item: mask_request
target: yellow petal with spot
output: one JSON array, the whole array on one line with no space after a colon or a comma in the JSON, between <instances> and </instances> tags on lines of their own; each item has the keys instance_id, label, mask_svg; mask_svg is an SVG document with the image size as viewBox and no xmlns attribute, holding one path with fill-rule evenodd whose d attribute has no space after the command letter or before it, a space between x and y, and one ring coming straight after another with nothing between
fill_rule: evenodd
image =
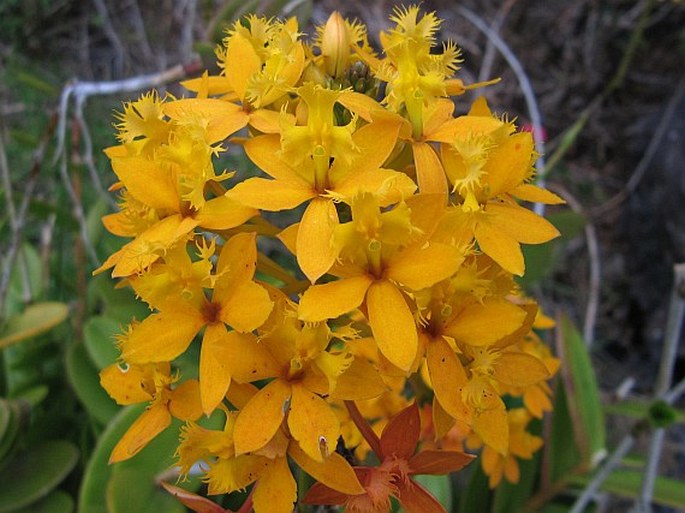
<instances>
[{"instance_id":1,"label":"yellow petal with spot","mask_svg":"<svg viewBox=\"0 0 685 513\"><path fill-rule=\"evenodd\" d=\"M171 415L163 403L157 403L142 414L129 428L114 448L110 456L109 463L115 463L129 459L141 450L153 439L171 424Z\"/></svg>"},{"instance_id":2,"label":"yellow petal with spot","mask_svg":"<svg viewBox=\"0 0 685 513\"><path fill-rule=\"evenodd\" d=\"M127 368L118 364L113 364L103 369L99 374L101 385L116 402L121 405L127 405L150 401L154 397L141 384L147 379L148 375L143 367L135 365L129 365Z\"/></svg>"},{"instance_id":3,"label":"yellow petal with spot","mask_svg":"<svg viewBox=\"0 0 685 513\"><path fill-rule=\"evenodd\" d=\"M312 393L301 385L295 384L292 388L292 395L290 411L288 415L288 426L294 439L298 441L301 448L308 456L316 461L321 461L334 452L340 432L340 425L336 415L322 398Z\"/></svg>"},{"instance_id":4,"label":"yellow petal with spot","mask_svg":"<svg viewBox=\"0 0 685 513\"><path fill-rule=\"evenodd\" d=\"M525 269L525 265L523 255L518 241L513 237L488 221L484 219L477 222L474 228L474 235L480 249L504 269L518 276L523 276Z\"/></svg>"},{"instance_id":5,"label":"yellow petal with spot","mask_svg":"<svg viewBox=\"0 0 685 513\"><path fill-rule=\"evenodd\" d=\"M240 283L233 289L233 293L226 301L221 303L221 312L220 316L221 320L236 330L242 332L249 332L261 326L267 319L273 308L273 302L270 298L268 293L264 287L252 281L245 281Z\"/></svg>"},{"instance_id":6,"label":"yellow petal with spot","mask_svg":"<svg viewBox=\"0 0 685 513\"><path fill-rule=\"evenodd\" d=\"M221 250L217 264L217 277L212 297L213 302L223 304L229 300L238 284L252 279L256 269L257 252L256 243L256 233L240 233L230 238Z\"/></svg>"},{"instance_id":7,"label":"yellow petal with spot","mask_svg":"<svg viewBox=\"0 0 685 513\"><path fill-rule=\"evenodd\" d=\"M418 185L421 193L444 195L444 203L447 199L447 180L440 160L434 150L429 144L421 142L422 143L413 143L412 147L417 176Z\"/></svg>"},{"instance_id":8,"label":"yellow petal with spot","mask_svg":"<svg viewBox=\"0 0 685 513\"><path fill-rule=\"evenodd\" d=\"M337 256L333 242L334 229L338 224L337 211L332 200L320 198L316 198L310 202L301 220L297 235L296 248L298 264L305 275L313 283L330 269Z\"/></svg>"},{"instance_id":9,"label":"yellow petal with spot","mask_svg":"<svg viewBox=\"0 0 685 513\"><path fill-rule=\"evenodd\" d=\"M387 277L413 290L418 290L429 287L442 280L451 277L459 268L464 259L462 252L453 246L439 243L433 243L424 247L411 247L401 252L397 252L396 257L392 259L387 270Z\"/></svg>"},{"instance_id":10,"label":"yellow petal with spot","mask_svg":"<svg viewBox=\"0 0 685 513\"><path fill-rule=\"evenodd\" d=\"M260 178L251 178L240 183L227 192L227 197L247 206L268 211L277 211L294 208L317 194L312 187L275 180Z\"/></svg>"},{"instance_id":11,"label":"yellow petal with spot","mask_svg":"<svg viewBox=\"0 0 685 513\"><path fill-rule=\"evenodd\" d=\"M124 360L131 363L141 364L151 362L161 362L172 361L187 349L196 334L204 324L202 314L181 300L173 302L166 302L164 311L150 315L139 324L135 325L131 333L122 340L120 348Z\"/></svg>"},{"instance_id":12,"label":"yellow petal with spot","mask_svg":"<svg viewBox=\"0 0 685 513\"><path fill-rule=\"evenodd\" d=\"M402 294L395 285L385 280L374 282L369 288L366 301L369 320L375 340L381 353L394 365L407 372L414 361L418 347L418 336L413 316Z\"/></svg>"},{"instance_id":13,"label":"yellow petal with spot","mask_svg":"<svg viewBox=\"0 0 685 513\"><path fill-rule=\"evenodd\" d=\"M250 79L253 75L261 70L262 62L253 47L250 41L239 33L235 33L229 39L227 47L226 62L241 63L237 66L232 67L231 72L226 74L232 88L243 103L245 98L246 92Z\"/></svg>"},{"instance_id":14,"label":"yellow petal with spot","mask_svg":"<svg viewBox=\"0 0 685 513\"><path fill-rule=\"evenodd\" d=\"M560 235L559 231L547 220L531 211L521 207L501 204L488 204L485 209L488 214L488 222L521 243L534 244L538 244L546 242Z\"/></svg>"},{"instance_id":15,"label":"yellow petal with spot","mask_svg":"<svg viewBox=\"0 0 685 513\"><path fill-rule=\"evenodd\" d=\"M258 214L258 211L251 207L239 203L226 196L222 196L212 199L206 202L200 211L195 214L194 218L201 227L211 230L225 230L236 227L241 225L251 218Z\"/></svg>"},{"instance_id":16,"label":"yellow petal with spot","mask_svg":"<svg viewBox=\"0 0 685 513\"><path fill-rule=\"evenodd\" d=\"M426 348L426 360L432 387L438 400L445 411L453 418L467 423L470 419L469 409L464 404L461 397L461 389L467 382L466 374L461 363L452 349L444 339L440 337L429 341Z\"/></svg>"},{"instance_id":17,"label":"yellow petal with spot","mask_svg":"<svg viewBox=\"0 0 685 513\"><path fill-rule=\"evenodd\" d=\"M309 322L316 322L334 318L349 312L359 307L363 301L372 280L367 274L346 279L342 279L324 284L311 286L305 291L300 300L298 311L298 316L301 320Z\"/></svg>"},{"instance_id":18,"label":"yellow petal with spot","mask_svg":"<svg viewBox=\"0 0 685 513\"><path fill-rule=\"evenodd\" d=\"M319 482L333 489L348 495L358 495L365 492L352 467L340 454L333 452L326 458L322 461L318 461L311 458L299 447L297 443L292 442L289 447L288 452L298 466Z\"/></svg>"},{"instance_id":19,"label":"yellow petal with spot","mask_svg":"<svg viewBox=\"0 0 685 513\"><path fill-rule=\"evenodd\" d=\"M276 379L263 388L243 407L236 421L233 434L236 454L242 454L255 451L263 447L271 440L281 424L289 407L291 388L289 384L282 380Z\"/></svg>"},{"instance_id":20,"label":"yellow petal with spot","mask_svg":"<svg viewBox=\"0 0 685 513\"><path fill-rule=\"evenodd\" d=\"M184 421L196 421L202 414L202 409L200 393L200 386L198 381L194 379L188 379L172 390L169 405L169 410L174 417Z\"/></svg>"},{"instance_id":21,"label":"yellow petal with spot","mask_svg":"<svg viewBox=\"0 0 685 513\"><path fill-rule=\"evenodd\" d=\"M253 382L278 375L281 369L270 353L266 345L259 340L256 336L250 333L242 333L233 331L226 334L223 354L232 375L234 381L241 383Z\"/></svg>"},{"instance_id":22,"label":"yellow petal with spot","mask_svg":"<svg viewBox=\"0 0 685 513\"><path fill-rule=\"evenodd\" d=\"M111 164L116 175L123 183L131 195L143 203L155 209L178 211L180 204L180 198L177 185L171 173L151 160L139 157L121 157L112 159Z\"/></svg>"},{"instance_id":23,"label":"yellow petal with spot","mask_svg":"<svg viewBox=\"0 0 685 513\"><path fill-rule=\"evenodd\" d=\"M228 341L226 340L227 330L223 323L214 323L206 327L201 346L199 371L202 411L208 416L224 398L231 382L231 374L228 361L225 352Z\"/></svg>"},{"instance_id":24,"label":"yellow petal with spot","mask_svg":"<svg viewBox=\"0 0 685 513\"><path fill-rule=\"evenodd\" d=\"M550 377L550 373L542 361L530 354L521 352L503 352L493 365L494 371L493 377L500 382L506 385L516 387L524 387L536 384Z\"/></svg>"},{"instance_id":25,"label":"yellow petal with spot","mask_svg":"<svg viewBox=\"0 0 685 513\"><path fill-rule=\"evenodd\" d=\"M253 504L255 513L292 513L297 499L297 484L292 475L285 456L271 461L268 466L262 473L256 486L253 498Z\"/></svg>"},{"instance_id":26,"label":"yellow petal with spot","mask_svg":"<svg viewBox=\"0 0 685 513\"><path fill-rule=\"evenodd\" d=\"M489 345L517 330L524 322L526 318L526 311L505 300L493 300L482 303L475 303L469 306L445 327L445 333L459 341L470 345L479 346Z\"/></svg>"},{"instance_id":27,"label":"yellow petal with spot","mask_svg":"<svg viewBox=\"0 0 685 513\"><path fill-rule=\"evenodd\" d=\"M516 187L510 191L510 194L523 201L533 202L556 205L557 204L564 204L565 200L552 192L532 184L523 184Z\"/></svg>"}]
</instances>

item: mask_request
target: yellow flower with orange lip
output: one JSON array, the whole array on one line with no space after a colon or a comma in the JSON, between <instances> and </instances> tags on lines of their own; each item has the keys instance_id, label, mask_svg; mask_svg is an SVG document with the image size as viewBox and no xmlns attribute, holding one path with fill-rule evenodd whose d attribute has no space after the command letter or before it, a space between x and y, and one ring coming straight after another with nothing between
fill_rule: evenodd
<instances>
[{"instance_id":1,"label":"yellow flower with orange lip","mask_svg":"<svg viewBox=\"0 0 685 513\"><path fill-rule=\"evenodd\" d=\"M335 125L333 111L335 104L350 93L323 89L319 86L307 85L297 89L306 107L306 125L294 125L284 120L280 138L276 135L261 135L245 142L247 156L274 180L251 177L227 192L227 197L250 207L273 211L293 208L310 199L297 231L296 253L299 265L310 281L314 282L330 269L336 257L332 238L339 222L334 200L351 197L361 192L368 192L379 195L384 206L393 203L416 190L414 183L404 174L380 167L393 149L399 128L393 121L383 120L367 124L355 130L352 123L345 127Z\"/></svg>"},{"instance_id":2,"label":"yellow flower with orange lip","mask_svg":"<svg viewBox=\"0 0 685 513\"><path fill-rule=\"evenodd\" d=\"M208 414L221 402L233 377L241 382L273 376L276 372L276 365L270 355L251 332L265 322L273 306L267 291L253 280L257 256L254 234L245 233L236 235L225 244L218 259L215 276L205 275L205 283L201 284L196 280L170 283L168 288L176 293L160 294L160 273L153 272L132 280L132 285L157 311L133 327L131 331L121 338L120 347L123 359L130 363L164 362L173 360L186 350L198 332L204 327L200 360L200 385L203 411ZM184 250L179 256L188 268L192 267L187 254ZM210 300L204 295L203 286L214 288ZM161 270L161 281L168 279L170 274ZM227 331L227 324L235 331ZM192 276L192 270L185 273Z\"/></svg>"},{"instance_id":3,"label":"yellow flower with orange lip","mask_svg":"<svg viewBox=\"0 0 685 513\"><path fill-rule=\"evenodd\" d=\"M376 198L368 194L355 197L352 201L352 221L341 225L337 231L340 261L331 271L342 278L336 281L310 287L300 299L299 317L308 322L337 317L363 305L375 339L382 354L393 364L404 371L409 371L415 359L418 347L418 337L412 309L403 290L421 290L454 274L463 260L463 255L459 249L446 244L432 243L420 236L421 231L412 224L425 224L421 216L432 217L442 206L437 202L422 208L421 197L414 202L400 203L391 210L381 212Z\"/></svg>"}]
</instances>

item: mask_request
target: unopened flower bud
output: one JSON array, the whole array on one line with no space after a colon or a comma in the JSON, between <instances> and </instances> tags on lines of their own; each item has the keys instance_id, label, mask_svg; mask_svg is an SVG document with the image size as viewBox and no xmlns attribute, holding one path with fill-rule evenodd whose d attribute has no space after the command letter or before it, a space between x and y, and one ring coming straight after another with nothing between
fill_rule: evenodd
<instances>
[{"instance_id":1,"label":"unopened flower bud","mask_svg":"<svg viewBox=\"0 0 685 513\"><path fill-rule=\"evenodd\" d=\"M323 56L326 72L331 76L335 78L339 78L347 67L350 57L350 36L346 22L339 12L334 11L329 18L324 28L321 40L321 51Z\"/></svg>"}]
</instances>

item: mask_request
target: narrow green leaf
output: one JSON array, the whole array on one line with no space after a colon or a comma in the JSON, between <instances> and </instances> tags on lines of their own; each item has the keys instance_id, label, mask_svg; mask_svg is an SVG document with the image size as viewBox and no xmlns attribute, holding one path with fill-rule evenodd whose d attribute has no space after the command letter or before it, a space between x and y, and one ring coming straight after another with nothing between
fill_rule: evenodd
<instances>
[{"instance_id":1,"label":"narrow green leaf","mask_svg":"<svg viewBox=\"0 0 685 513\"><path fill-rule=\"evenodd\" d=\"M72 443L62 440L55 440L42 443L25 452L17 453L14 457L0 472L0 513L9 512L29 505L44 497L58 485L71 471L77 462L79 451Z\"/></svg>"},{"instance_id":2,"label":"narrow green leaf","mask_svg":"<svg viewBox=\"0 0 685 513\"><path fill-rule=\"evenodd\" d=\"M0 434L0 470L8 464L16 449L16 441L25 420L25 415L19 403L13 400L9 401L0 399L8 413L7 424L2 434Z\"/></svg>"},{"instance_id":3,"label":"narrow green leaf","mask_svg":"<svg viewBox=\"0 0 685 513\"><path fill-rule=\"evenodd\" d=\"M587 348L579 332L566 316L562 316L560 324L561 334L558 351L563 362L561 375L567 399L568 409L573 424L576 443L582 454L582 463L588 468L593 468L606 454L606 436L604 416L600 399L597 381Z\"/></svg>"},{"instance_id":4,"label":"narrow green leaf","mask_svg":"<svg viewBox=\"0 0 685 513\"><path fill-rule=\"evenodd\" d=\"M619 470L614 472L606 479L601 487L601 490L612 493L619 496L633 499L638 497L641 489L643 475L643 471L633 471ZM682 480L663 477L657 477L655 483L653 498L654 503L678 509L685 509L685 487ZM590 475L578 475L572 477L570 481L572 484L585 487L593 477Z\"/></svg>"},{"instance_id":5,"label":"narrow green leaf","mask_svg":"<svg viewBox=\"0 0 685 513\"><path fill-rule=\"evenodd\" d=\"M0 339L0 348L6 347L12 344L34 337L51 329L66 319L68 315L68 307L66 304L57 302L43 302L28 306L23 312L10 318L8 323L7 328Z\"/></svg>"},{"instance_id":6,"label":"narrow green leaf","mask_svg":"<svg viewBox=\"0 0 685 513\"><path fill-rule=\"evenodd\" d=\"M483 472L480 458L470 464L471 471L468 484L462 492L459 502L458 513L489 512L490 504L492 497L492 493L488 485L488 476Z\"/></svg>"},{"instance_id":7,"label":"narrow green leaf","mask_svg":"<svg viewBox=\"0 0 685 513\"><path fill-rule=\"evenodd\" d=\"M93 417L103 425L108 423L116 414L120 408L108 395L100 385L98 372L91 361L83 344L79 342L72 345L68 350L66 358L66 368L69 381L79 399Z\"/></svg>"}]
</instances>

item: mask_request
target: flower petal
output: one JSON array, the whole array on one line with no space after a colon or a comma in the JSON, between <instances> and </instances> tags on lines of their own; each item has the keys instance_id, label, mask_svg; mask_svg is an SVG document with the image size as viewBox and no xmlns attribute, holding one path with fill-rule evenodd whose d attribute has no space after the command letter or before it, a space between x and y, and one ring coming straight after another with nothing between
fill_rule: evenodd
<instances>
[{"instance_id":1,"label":"flower petal","mask_svg":"<svg viewBox=\"0 0 685 513\"><path fill-rule=\"evenodd\" d=\"M199 117L206 122L205 135L206 144L212 145L225 139L229 136L247 125L249 118L248 114L238 105L223 100L208 98L186 98L163 103L164 113L174 120L181 121L188 119L194 120Z\"/></svg>"},{"instance_id":2,"label":"flower petal","mask_svg":"<svg viewBox=\"0 0 685 513\"><path fill-rule=\"evenodd\" d=\"M372 281L366 274L338 280L324 284L311 286L305 291L300 300L298 311L298 317L302 320L308 322L316 322L334 318L354 310L360 306Z\"/></svg>"},{"instance_id":3,"label":"flower petal","mask_svg":"<svg viewBox=\"0 0 685 513\"><path fill-rule=\"evenodd\" d=\"M444 202L446 202L448 189L446 176L441 163L437 155L433 149L428 143L421 142L419 143L413 143L412 147L416 169L418 185L421 193L438 194L444 197Z\"/></svg>"},{"instance_id":4,"label":"flower petal","mask_svg":"<svg viewBox=\"0 0 685 513\"><path fill-rule=\"evenodd\" d=\"M515 387L525 387L536 384L550 377L550 374L543 362L531 354L520 352L503 352L493 365L494 369L494 378L503 384Z\"/></svg>"},{"instance_id":5,"label":"flower petal","mask_svg":"<svg viewBox=\"0 0 685 513\"><path fill-rule=\"evenodd\" d=\"M226 334L226 341L223 356L226 360L234 380L242 384L276 376L281 370L269 351L266 345L260 342L256 336L250 333L242 333L233 331Z\"/></svg>"},{"instance_id":6,"label":"flower petal","mask_svg":"<svg viewBox=\"0 0 685 513\"><path fill-rule=\"evenodd\" d=\"M375 340L381 353L393 364L404 371L408 371L414 361L418 348L418 336L413 316L402 294L395 285L386 280L373 282L368 291L366 301L369 320Z\"/></svg>"},{"instance_id":7,"label":"flower petal","mask_svg":"<svg viewBox=\"0 0 685 513\"><path fill-rule=\"evenodd\" d=\"M409 479L405 481L398 480L397 484L398 488L398 498L402 506L406 513L446 513L444 507L427 491L421 485Z\"/></svg>"},{"instance_id":8,"label":"flower petal","mask_svg":"<svg viewBox=\"0 0 685 513\"><path fill-rule=\"evenodd\" d=\"M141 450L153 439L171 424L171 415L163 403L158 403L145 411L133 423L122 437L114 448L110 456L109 463L115 463L129 459Z\"/></svg>"},{"instance_id":9,"label":"flower petal","mask_svg":"<svg viewBox=\"0 0 685 513\"><path fill-rule=\"evenodd\" d=\"M201 227L211 230L225 230L242 225L244 222L258 214L258 211L253 208L243 205L225 196L220 196L206 202L200 211L193 217Z\"/></svg>"},{"instance_id":10,"label":"flower petal","mask_svg":"<svg viewBox=\"0 0 685 513\"><path fill-rule=\"evenodd\" d=\"M387 459L395 457L399 459L408 460L414 453L419 440L421 429L421 421L418 406L416 402L404 409L392 418L383 430L380 438L381 452L380 459Z\"/></svg>"},{"instance_id":11,"label":"flower petal","mask_svg":"<svg viewBox=\"0 0 685 513\"><path fill-rule=\"evenodd\" d=\"M204 321L200 313L181 300L173 302L166 302L164 311L150 315L139 324L135 325L130 334L123 339L120 347L123 359L130 363L143 364L141 363L171 361L185 351L197 333L203 325Z\"/></svg>"},{"instance_id":12,"label":"flower petal","mask_svg":"<svg viewBox=\"0 0 685 513\"><path fill-rule=\"evenodd\" d=\"M391 260L387 270L387 277L413 290L418 290L429 287L442 280L450 277L458 270L464 259L462 252L458 249L450 245L438 243L433 243L423 247L414 246L397 253L396 257Z\"/></svg>"},{"instance_id":13,"label":"flower petal","mask_svg":"<svg viewBox=\"0 0 685 513\"><path fill-rule=\"evenodd\" d=\"M409 464L412 474L418 474L441 475L459 471L468 464L475 459L474 455L456 451L438 450L425 450L416 454L409 460Z\"/></svg>"},{"instance_id":14,"label":"flower petal","mask_svg":"<svg viewBox=\"0 0 685 513\"><path fill-rule=\"evenodd\" d=\"M501 204L489 203L486 207L486 212L492 215L488 217L489 222L521 243L534 244L538 244L546 242L560 235L559 231L548 221L542 217L522 207Z\"/></svg>"},{"instance_id":15,"label":"flower petal","mask_svg":"<svg viewBox=\"0 0 685 513\"><path fill-rule=\"evenodd\" d=\"M487 196L494 197L507 192L521 184L532 171L532 160L534 153L534 145L531 133L527 132L519 132L506 138L488 153L488 157L483 169L486 173L486 181L490 188Z\"/></svg>"},{"instance_id":16,"label":"flower petal","mask_svg":"<svg viewBox=\"0 0 685 513\"><path fill-rule=\"evenodd\" d=\"M270 211L277 211L294 208L316 195L312 187L304 184L293 184L279 180L275 180L260 178L251 178L240 183L226 193L228 197L249 207Z\"/></svg>"},{"instance_id":17,"label":"flower petal","mask_svg":"<svg viewBox=\"0 0 685 513\"><path fill-rule=\"evenodd\" d=\"M525 265L523 255L518 241L513 237L487 220L481 220L475 224L474 233L480 249L503 268L511 273L519 276L523 276L525 269Z\"/></svg>"},{"instance_id":18,"label":"flower petal","mask_svg":"<svg viewBox=\"0 0 685 513\"><path fill-rule=\"evenodd\" d=\"M289 384L277 378L260 390L245 406L240 412L236 421L233 434L236 454L242 454L255 451L263 447L271 440L281 424L287 410L291 394L291 388Z\"/></svg>"},{"instance_id":19,"label":"flower petal","mask_svg":"<svg viewBox=\"0 0 685 513\"><path fill-rule=\"evenodd\" d=\"M269 316L274 304L271 300L268 293L264 287L252 281L246 281L237 285L233 291L233 294L222 305L220 318L226 323L238 331L247 332L254 330L263 324Z\"/></svg>"},{"instance_id":20,"label":"flower petal","mask_svg":"<svg viewBox=\"0 0 685 513\"><path fill-rule=\"evenodd\" d=\"M227 330L224 324L219 322L208 325L205 330L201 348L199 372L202 410L208 416L224 398L231 382L231 374L225 354Z\"/></svg>"},{"instance_id":21,"label":"flower petal","mask_svg":"<svg viewBox=\"0 0 685 513\"><path fill-rule=\"evenodd\" d=\"M253 498L254 509L255 513L292 513L295 504L297 500L297 484L292 475L285 456L273 459L262 473L256 486Z\"/></svg>"},{"instance_id":22,"label":"flower petal","mask_svg":"<svg viewBox=\"0 0 685 513\"><path fill-rule=\"evenodd\" d=\"M526 311L519 307L505 300L490 300L483 303L475 303L469 306L463 311L450 323L445 328L445 333L461 342L471 345L478 346L489 345L517 330L524 322L527 316Z\"/></svg>"},{"instance_id":23,"label":"flower petal","mask_svg":"<svg viewBox=\"0 0 685 513\"><path fill-rule=\"evenodd\" d=\"M379 396L388 390L388 389L376 368L363 358L355 357L353 361L347 369L338 377L335 389L331 394L331 398L339 400L361 400L372 399Z\"/></svg>"},{"instance_id":24,"label":"flower petal","mask_svg":"<svg viewBox=\"0 0 685 513\"><path fill-rule=\"evenodd\" d=\"M470 417L468 408L464 404L461 398L461 389L467 382L466 374L461 363L452 349L443 338L439 337L434 339L427 343L426 352L426 360L431 383L435 396L444 410L453 418L468 422Z\"/></svg>"},{"instance_id":25,"label":"flower petal","mask_svg":"<svg viewBox=\"0 0 685 513\"><path fill-rule=\"evenodd\" d=\"M337 256L333 242L334 227L338 225L338 218L335 206L332 200L320 198L316 198L310 202L301 220L297 236L296 249L298 264L309 280L313 283L330 269Z\"/></svg>"},{"instance_id":26,"label":"flower petal","mask_svg":"<svg viewBox=\"0 0 685 513\"><path fill-rule=\"evenodd\" d=\"M155 209L178 211L180 204L180 198L177 186L174 182L172 175L153 161L139 157L118 157L111 160L112 168L119 179L126 187L130 194L143 203Z\"/></svg>"},{"instance_id":27,"label":"flower petal","mask_svg":"<svg viewBox=\"0 0 685 513\"><path fill-rule=\"evenodd\" d=\"M482 439L483 443L491 447L497 452L502 455L507 455L509 444L509 427L507 414L503 402L501 406L497 408L485 410L474 416L472 424L473 431Z\"/></svg>"},{"instance_id":28,"label":"flower petal","mask_svg":"<svg viewBox=\"0 0 685 513\"><path fill-rule=\"evenodd\" d=\"M289 183L295 186L299 186L303 188L311 188L313 185L308 182L284 160L277 156L281 150L280 134L268 134L255 137L250 139L244 143L244 148L246 153L252 162L268 175L284 183Z\"/></svg>"},{"instance_id":29,"label":"flower petal","mask_svg":"<svg viewBox=\"0 0 685 513\"><path fill-rule=\"evenodd\" d=\"M290 411L288 415L288 426L294 439L298 441L301 448L309 457L317 461L321 461L334 451L340 434L340 425L337 417L328 404L320 397L312 393L300 385L293 385Z\"/></svg>"},{"instance_id":30,"label":"flower petal","mask_svg":"<svg viewBox=\"0 0 685 513\"><path fill-rule=\"evenodd\" d=\"M363 494L365 491L351 466L340 454L333 452L326 458L322 461L318 461L311 458L301 449L297 443L291 443L288 450L289 454L299 467L322 484L342 493L349 495L356 495Z\"/></svg>"},{"instance_id":31,"label":"flower petal","mask_svg":"<svg viewBox=\"0 0 685 513\"><path fill-rule=\"evenodd\" d=\"M202 415L202 411L199 382L193 378L185 381L172 390L169 405L170 412L174 417L184 421L193 421L198 419Z\"/></svg>"},{"instance_id":32,"label":"flower petal","mask_svg":"<svg viewBox=\"0 0 685 513\"><path fill-rule=\"evenodd\" d=\"M247 38L237 33L232 35L229 39L226 52L225 61L228 62L240 63L240 66L233 66L230 73L226 74L232 88L236 93L242 102L244 101L249 81L252 76L261 70L262 62L251 43Z\"/></svg>"},{"instance_id":33,"label":"flower petal","mask_svg":"<svg viewBox=\"0 0 685 513\"><path fill-rule=\"evenodd\" d=\"M532 184L522 184L509 191L510 194L523 201L557 205L558 204L563 204L566 202L561 197L550 191Z\"/></svg>"}]
</instances>

